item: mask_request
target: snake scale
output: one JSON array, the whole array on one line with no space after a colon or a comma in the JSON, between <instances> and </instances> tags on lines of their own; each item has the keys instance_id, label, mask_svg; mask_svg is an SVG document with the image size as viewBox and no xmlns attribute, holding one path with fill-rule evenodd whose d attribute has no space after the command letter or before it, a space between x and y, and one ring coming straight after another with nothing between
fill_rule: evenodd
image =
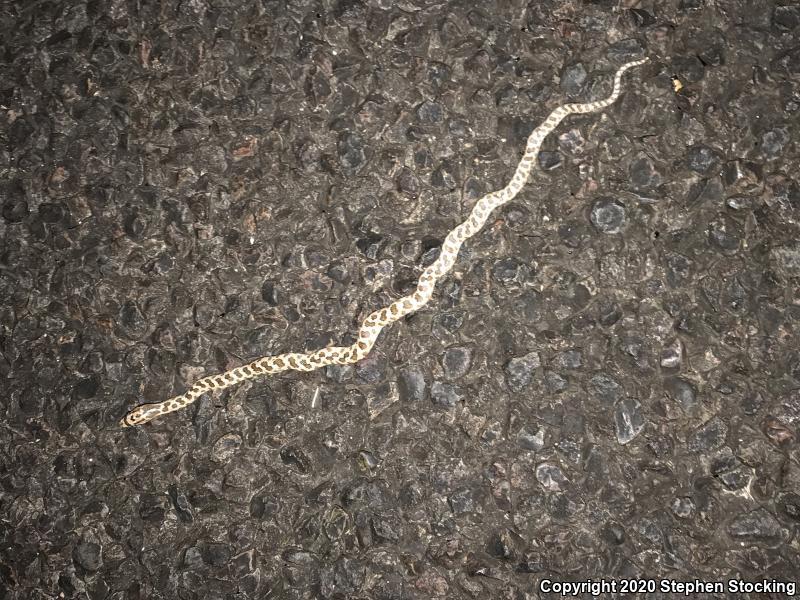
<instances>
[{"instance_id":1,"label":"snake scale","mask_svg":"<svg viewBox=\"0 0 800 600\"><path fill-rule=\"evenodd\" d=\"M358 362L368 355L383 328L426 305L432 297L435 285L453 266L462 244L481 229L492 212L516 197L527 181L543 141L567 115L596 112L614 103L620 95L622 75L628 70L645 63L648 59L644 58L623 64L616 72L612 92L607 98L594 102L563 105L553 110L545 121L530 134L524 155L520 161L511 180L503 189L489 193L478 200L468 218L446 236L437 259L423 271L414 292L393 302L388 306L372 312L362 323L355 343L349 346L334 346L307 353L291 353L262 357L250 363L222 373L201 378L184 393L162 402L137 406L119 422L122 427L139 425L166 414L183 408L197 400L204 393L227 388L261 375L280 373L287 370L310 371L329 365L343 365Z\"/></svg>"}]
</instances>

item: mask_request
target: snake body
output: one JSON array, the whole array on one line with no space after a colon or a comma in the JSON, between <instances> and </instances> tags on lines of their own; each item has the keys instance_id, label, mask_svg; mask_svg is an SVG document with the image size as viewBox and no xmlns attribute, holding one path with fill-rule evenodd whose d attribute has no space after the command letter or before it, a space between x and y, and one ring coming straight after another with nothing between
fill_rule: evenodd
<instances>
[{"instance_id":1,"label":"snake body","mask_svg":"<svg viewBox=\"0 0 800 600\"><path fill-rule=\"evenodd\" d=\"M436 284L453 266L462 244L482 228L493 211L513 199L521 190L528 179L543 141L567 115L596 112L614 103L620 95L622 75L628 70L645 63L648 59L644 58L623 64L616 72L612 92L607 98L594 102L563 105L553 110L545 121L530 134L524 155L520 161L511 180L503 189L489 193L478 200L467 219L446 235L438 258L424 270L413 293L399 299L387 306L371 313L361 324L356 342L349 346L334 346L307 353L289 353L262 357L247 364L222 373L201 378L184 393L159 403L138 405L119 422L122 427L140 425L162 415L182 409L195 401L206 392L224 389L261 375L274 374L289 370L310 371L329 365L343 365L358 362L368 355L383 328L426 305L431 298Z\"/></svg>"}]
</instances>

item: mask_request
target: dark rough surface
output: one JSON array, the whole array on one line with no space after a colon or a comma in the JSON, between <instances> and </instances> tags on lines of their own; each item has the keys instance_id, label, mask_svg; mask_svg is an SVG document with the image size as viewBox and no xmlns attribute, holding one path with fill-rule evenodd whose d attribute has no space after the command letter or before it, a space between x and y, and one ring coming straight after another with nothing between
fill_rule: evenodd
<instances>
[{"instance_id":1,"label":"dark rough surface","mask_svg":"<svg viewBox=\"0 0 800 600\"><path fill-rule=\"evenodd\" d=\"M534 598L541 579L648 577L713 580L797 577L800 560L800 431L800 149L800 11L790 1L497 2L373 1L78 0L71 2L3 2L0 8L0 403L0 597L121 599L370 598ZM560 103L604 97L616 66L647 53L653 61L626 78L624 96L605 113L571 118L546 141L534 180L469 243L428 307L383 333L372 356L360 365L253 381L139 429L120 430L116 422L131 406L181 392L194 379L266 354L351 340L360 318L408 290L445 236L481 194L506 184L531 129Z\"/></svg>"}]
</instances>

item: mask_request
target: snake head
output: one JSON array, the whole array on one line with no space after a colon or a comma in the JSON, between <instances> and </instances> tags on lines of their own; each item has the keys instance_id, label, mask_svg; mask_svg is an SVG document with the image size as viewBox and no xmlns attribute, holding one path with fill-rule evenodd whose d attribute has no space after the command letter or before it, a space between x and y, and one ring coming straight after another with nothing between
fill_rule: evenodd
<instances>
[{"instance_id":1,"label":"snake head","mask_svg":"<svg viewBox=\"0 0 800 600\"><path fill-rule=\"evenodd\" d=\"M137 407L120 420L119 425L124 428L140 425L149 421L161 415L163 411L159 404L144 404Z\"/></svg>"}]
</instances>

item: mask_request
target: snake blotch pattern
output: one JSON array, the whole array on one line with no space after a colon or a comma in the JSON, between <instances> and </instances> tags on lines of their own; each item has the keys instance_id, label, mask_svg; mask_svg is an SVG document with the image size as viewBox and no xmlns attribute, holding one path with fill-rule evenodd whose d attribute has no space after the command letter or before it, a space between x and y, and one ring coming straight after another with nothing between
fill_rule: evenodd
<instances>
[{"instance_id":1,"label":"snake blotch pattern","mask_svg":"<svg viewBox=\"0 0 800 600\"><path fill-rule=\"evenodd\" d=\"M617 100L621 92L621 78L627 70L644 64L649 58L643 58L623 65L617 70L611 94L605 99L593 102L565 104L553 110L544 122L531 133L527 141L526 150L510 181L503 189L489 193L478 200L467 219L446 235L438 259L424 270L414 292L370 314L361 325L356 342L349 346L334 346L307 353L289 353L262 357L247 364L222 373L201 378L184 393L159 403L138 405L119 422L122 427L140 425L160 416L179 410L194 402L204 393L227 388L258 376L276 374L287 370L310 371L329 365L343 365L358 362L369 354L382 329L426 305L432 296L436 283L449 272L463 243L483 228L491 212L516 197L527 181L544 139L570 114L592 113L607 107Z\"/></svg>"}]
</instances>

